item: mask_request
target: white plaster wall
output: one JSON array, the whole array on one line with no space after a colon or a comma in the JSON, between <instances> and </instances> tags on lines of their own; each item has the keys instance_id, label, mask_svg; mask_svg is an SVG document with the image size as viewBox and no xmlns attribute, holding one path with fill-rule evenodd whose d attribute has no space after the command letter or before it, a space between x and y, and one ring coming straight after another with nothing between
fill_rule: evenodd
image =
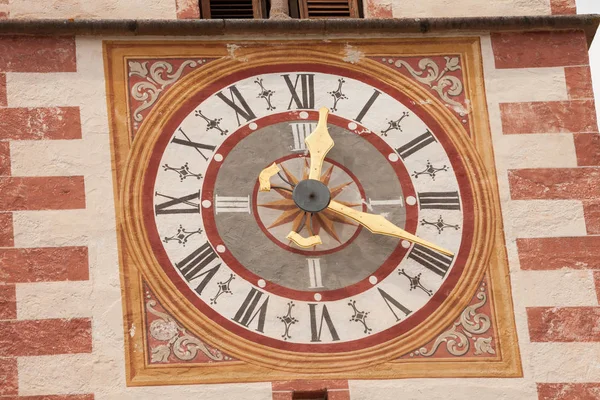
<instances>
[{"instance_id":1,"label":"white plaster wall","mask_svg":"<svg viewBox=\"0 0 600 400\"><path fill-rule=\"evenodd\" d=\"M176 19L176 0L170 0L48 0L10 0L9 8L11 19L48 19L52 18L65 19L169 19Z\"/></svg>"},{"instance_id":2,"label":"white plaster wall","mask_svg":"<svg viewBox=\"0 0 600 400\"><path fill-rule=\"evenodd\" d=\"M93 352L88 354L30 357L19 357L19 395L94 393L97 400L172 399L271 400L271 386L269 382L248 384L174 386L136 388L126 387L121 296L115 227L112 178L101 38L77 38L77 73L58 74L7 73L8 102L11 107L80 106L83 135L81 141L11 142L11 159L13 176L55 175L85 175L86 210L60 211L26 211L14 213L15 245L19 247L85 245L89 248L90 280L85 282L35 283L17 285L18 319L90 317L93 322ZM517 237L573 235L585 235L582 207L578 202L510 201L506 169L528 167L574 167L576 163L574 148L566 135L502 135L498 102L540 100L539 93L522 83L538 79L544 82L544 96L553 100L567 100L566 85L560 69L532 69L495 71L489 35L481 36L491 128L495 149L514 299L514 308L525 377L516 379L414 379L375 381L350 381L351 400L442 399L537 400L536 382L576 381L583 382L600 381L600 343L530 343L525 308L532 306L598 306L591 271L520 271L515 242ZM527 148L527 157L513 149ZM545 156L555 149L563 149L552 157ZM546 216L531 220L531 215Z\"/></svg>"},{"instance_id":3,"label":"white plaster wall","mask_svg":"<svg viewBox=\"0 0 600 400\"><path fill-rule=\"evenodd\" d=\"M394 18L459 17L492 16L529 15L551 15L550 0L495 0L484 2L480 0L435 0L431 1L419 0L391 0L392 9Z\"/></svg>"}]
</instances>

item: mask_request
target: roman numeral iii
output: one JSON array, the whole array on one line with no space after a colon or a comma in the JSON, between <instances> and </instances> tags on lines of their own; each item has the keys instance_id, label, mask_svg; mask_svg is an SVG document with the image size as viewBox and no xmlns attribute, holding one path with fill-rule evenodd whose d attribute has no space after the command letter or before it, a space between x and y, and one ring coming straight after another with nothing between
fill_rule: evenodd
<instances>
[{"instance_id":1,"label":"roman numeral iii","mask_svg":"<svg viewBox=\"0 0 600 400\"><path fill-rule=\"evenodd\" d=\"M452 192L423 192L418 194L420 209L430 209L453 210L460 210L460 201L458 191Z\"/></svg>"}]
</instances>

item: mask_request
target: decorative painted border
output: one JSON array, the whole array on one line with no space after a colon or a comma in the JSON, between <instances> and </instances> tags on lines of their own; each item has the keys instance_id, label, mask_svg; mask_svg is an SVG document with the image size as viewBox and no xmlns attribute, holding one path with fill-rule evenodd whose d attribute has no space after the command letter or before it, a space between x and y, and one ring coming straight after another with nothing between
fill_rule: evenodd
<instances>
[{"instance_id":1,"label":"decorative painted border","mask_svg":"<svg viewBox=\"0 0 600 400\"><path fill-rule=\"evenodd\" d=\"M489 281L490 298L502 296L503 301L495 303L496 331L502 333L496 344L496 354L492 357L478 357L476 363L464 357L456 361L437 362L433 359L423 362L416 359L402 359L369 367L369 373L355 371L327 374L330 378L390 378L432 376L432 372L440 377L475 376L513 377L522 375L513 315L507 264L501 224L497 223L494 238L494 252L490 258ZM255 381L310 378L314 379L315 375L276 371L236 361L223 365L150 366L136 348L146 340L146 334L129 336L130 326L141 326L143 287L140 273L134 267L123 243L122 228L118 226L123 286L128 385L150 385L238 381ZM116 200L120 199L125 161L131 145L130 134L127 125L122 123L124 116L128 121L127 89L123 84L124 63L130 58L151 57L155 58L176 57L232 57L233 53L226 50L224 43L170 42L167 47L164 42L105 42L105 60L113 149ZM458 54L463 62L464 78L464 89L471 101L474 143L488 171L494 175L493 153L487 118L483 88L475 83L483 81L478 38L436 38L438 39L353 41L351 46L359 46L366 56L380 57L389 56L396 44L404 56L428 54ZM501 222L496 182L492 178L494 213ZM344 45L348 46L348 39L343 42L331 41L332 51L341 51ZM486 361L486 371L482 372L481 361ZM118 218L122 211L117 208Z\"/></svg>"}]
</instances>

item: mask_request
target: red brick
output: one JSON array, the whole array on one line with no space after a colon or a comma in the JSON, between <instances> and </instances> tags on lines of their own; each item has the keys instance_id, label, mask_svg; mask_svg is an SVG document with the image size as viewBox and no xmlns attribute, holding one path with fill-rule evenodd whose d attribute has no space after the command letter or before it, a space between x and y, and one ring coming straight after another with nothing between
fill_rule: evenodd
<instances>
[{"instance_id":1,"label":"red brick","mask_svg":"<svg viewBox=\"0 0 600 400\"><path fill-rule=\"evenodd\" d=\"M593 274L596 288L597 298L600 305L600 271L594 271Z\"/></svg>"},{"instance_id":2,"label":"red brick","mask_svg":"<svg viewBox=\"0 0 600 400\"><path fill-rule=\"evenodd\" d=\"M580 66L576 67L565 67L565 76L567 89L570 99L589 99L593 98L593 89L591 77L591 71L589 66Z\"/></svg>"},{"instance_id":3,"label":"red brick","mask_svg":"<svg viewBox=\"0 0 600 400\"><path fill-rule=\"evenodd\" d=\"M330 400L350 400L350 395L348 390L341 390L339 391L328 391L327 395L328 393L327 399Z\"/></svg>"},{"instance_id":4,"label":"red brick","mask_svg":"<svg viewBox=\"0 0 600 400\"><path fill-rule=\"evenodd\" d=\"M14 285L8 285L0 284L0 320L17 319L16 308L16 293Z\"/></svg>"},{"instance_id":5,"label":"red brick","mask_svg":"<svg viewBox=\"0 0 600 400\"><path fill-rule=\"evenodd\" d=\"M50 247L46 248L10 248L0 249L0 282L15 283L61 281L80 281L89 279L88 252L86 247Z\"/></svg>"},{"instance_id":6,"label":"red brick","mask_svg":"<svg viewBox=\"0 0 600 400\"><path fill-rule=\"evenodd\" d=\"M7 106L7 101L6 82L6 78L5 74L0 73L0 106Z\"/></svg>"},{"instance_id":7,"label":"red brick","mask_svg":"<svg viewBox=\"0 0 600 400\"><path fill-rule=\"evenodd\" d=\"M366 12L367 14L367 18L393 18L392 8L391 4L381 2L380 0L368 0L367 5Z\"/></svg>"},{"instance_id":8,"label":"red brick","mask_svg":"<svg viewBox=\"0 0 600 400\"><path fill-rule=\"evenodd\" d=\"M598 132L595 104L593 100L573 100L569 101L535 102L525 103L504 103L500 104L502 126L504 134L556 133Z\"/></svg>"},{"instance_id":9,"label":"red brick","mask_svg":"<svg viewBox=\"0 0 600 400\"><path fill-rule=\"evenodd\" d=\"M278 381L272 382L272 391L315 391L327 389L348 389L348 380L294 380L292 381Z\"/></svg>"},{"instance_id":10,"label":"red brick","mask_svg":"<svg viewBox=\"0 0 600 400\"><path fill-rule=\"evenodd\" d=\"M176 0L176 7L177 19L196 19L200 18L200 5L199 7L200 2L196 0Z\"/></svg>"},{"instance_id":11,"label":"red brick","mask_svg":"<svg viewBox=\"0 0 600 400\"><path fill-rule=\"evenodd\" d=\"M30 140L53 139L81 139L81 127L79 107L54 107L52 108L8 108L0 109L0 140Z\"/></svg>"},{"instance_id":12,"label":"red brick","mask_svg":"<svg viewBox=\"0 0 600 400\"><path fill-rule=\"evenodd\" d=\"M551 67L589 64L587 41L584 31L543 31L541 32L525 32L513 33L509 32L499 33L492 33L491 38L496 68L516 68Z\"/></svg>"},{"instance_id":13,"label":"red brick","mask_svg":"<svg viewBox=\"0 0 600 400\"><path fill-rule=\"evenodd\" d=\"M544 199L563 199L596 200L600 194L600 168L588 167L580 168L549 168L509 170L508 173L511 198L515 200Z\"/></svg>"},{"instance_id":14,"label":"red brick","mask_svg":"<svg viewBox=\"0 0 600 400\"><path fill-rule=\"evenodd\" d=\"M0 192L2 195L0 198L0 210L41 210L80 209L85 208L85 199L84 180L82 176L74 176L70 177L0 177Z\"/></svg>"},{"instance_id":15,"label":"red brick","mask_svg":"<svg viewBox=\"0 0 600 400\"><path fill-rule=\"evenodd\" d=\"M0 36L0 71L15 72L76 72L76 49L74 37L52 37L30 36Z\"/></svg>"},{"instance_id":16,"label":"red brick","mask_svg":"<svg viewBox=\"0 0 600 400\"><path fill-rule=\"evenodd\" d=\"M0 176L11 176L10 148L9 142L0 142Z\"/></svg>"},{"instance_id":17,"label":"red brick","mask_svg":"<svg viewBox=\"0 0 600 400\"><path fill-rule=\"evenodd\" d=\"M574 134L574 138L575 147L578 165L583 166L600 166L600 135L593 133Z\"/></svg>"},{"instance_id":18,"label":"red brick","mask_svg":"<svg viewBox=\"0 0 600 400\"><path fill-rule=\"evenodd\" d=\"M273 392L272 395L272 400L293 400L293 392L289 391L285 392Z\"/></svg>"},{"instance_id":19,"label":"red brick","mask_svg":"<svg viewBox=\"0 0 600 400\"><path fill-rule=\"evenodd\" d=\"M600 342L600 307L536 307L532 308L527 308L530 338L531 342Z\"/></svg>"},{"instance_id":20,"label":"red brick","mask_svg":"<svg viewBox=\"0 0 600 400\"><path fill-rule=\"evenodd\" d=\"M18 396L4 397L0 398L0 400L94 400L94 394L81 394L79 395L46 395L24 396Z\"/></svg>"},{"instance_id":21,"label":"red brick","mask_svg":"<svg viewBox=\"0 0 600 400\"><path fill-rule=\"evenodd\" d=\"M14 240L13 221L11 213L4 213L0 212L0 247L14 247Z\"/></svg>"},{"instance_id":22,"label":"red brick","mask_svg":"<svg viewBox=\"0 0 600 400\"><path fill-rule=\"evenodd\" d=\"M559 15L576 14L576 0L550 0L551 8L551 13L554 15Z\"/></svg>"},{"instance_id":23,"label":"red brick","mask_svg":"<svg viewBox=\"0 0 600 400\"><path fill-rule=\"evenodd\" d=\"M600 399L600 383L537 383L538 399L540 400L596 400Z\"/></svg>"},{"instance_id":24,"label":"red brick","mask_svg":"<svg viewBox=\"0 0 600 400\"><path fill-rule=\"evenodd\" d=\"M25 356L89 353L92 351L91 320L86 318L70 319L26 320L0 321L0 357Z\"/></svg>"},{"instance_id":25,"label":"red brick","mask_svg":"<svg viewBox=\"0 0 600 400\"><path fill-rule=\"evenodd\" d=\"M9 16L9 12L3 11L1 12L0 13L0 19L7 19Z\"/></svg>"},{"instance_id":26,"label":"red brick","mask_svg":"<svg viewBox=\"0 0 600 400\"><path fill-rule=\"evenodd\" d=\"M14 358L0 358L0 396L5 395L14 395L18 393L18 383L17 360ZM4 397L1 398L4 400Z\"/></svg>"},{"instance_id":27,"label":"red brick","mask_svg":"<svg viewBox=\"0 0 600 400\"><path fill-rule=\"evenodd\" d=\"M526 270L554 270L563 268L580 269L600 269L600 257L598 257L598 250L600 247L600 236L583 236L583 237L541 238L533 238L517 239L517 245L521 269Z\"/></svg>"},{"instance_id":28,"label":"red brick","mask_svg":"<svg viewBox=\"0 0 600 400\"><path fill-rule=\"evenodd\" d=\"M587 233L591 235L594 234L600 234L600 201L584 201L583 203L584 217L586 225Z\"/></svg>"}]
</instances>

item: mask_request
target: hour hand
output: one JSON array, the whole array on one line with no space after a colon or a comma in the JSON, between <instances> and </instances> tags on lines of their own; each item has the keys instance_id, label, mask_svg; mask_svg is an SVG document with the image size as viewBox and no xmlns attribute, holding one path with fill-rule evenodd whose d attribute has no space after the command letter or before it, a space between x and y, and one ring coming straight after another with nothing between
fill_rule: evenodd
<instances>
[{"instance_id":1,"label":"hour hand","mask_svg":"<svg viewBox=\"0 0 600 400\"><path fill-rule=\"evenodd\" d=\"M270 179L280 171L280 169L275 162L273 164L266 168L261 171L259 175L259 190L263 192L267 192L271 190L271 186Z\"/></svg>"},{"instance_id":2,"label":"hour hand","mask_svg":"<svg viewBox=\"0 0 600 400\"><path fill-rule=\"evenodd\" d=\"M355 210L349 207L343 205L333 200L331 200L327 208L336 213L351 219L359 223L373 233L396 237L402 239L424 246L448 256L453 256L453 253L432 243L426 241L396 226L381 215L371 214Z\"/></svg>"},{"instance_id":3,"label":"hour hand","mask_svg":"<svg viewBox=\"0 0 600 400\"><path fill-rule=\"evenodd\" d=\"M316 129L304 140L309 151L310 157L310 169L308 179L320 180L322 167L325 158L327 154L334 146L334 142L329 133L327 127L327 118L329 111L325 106L319 110L319 119Z\"/></svg>"}]
</instances>

